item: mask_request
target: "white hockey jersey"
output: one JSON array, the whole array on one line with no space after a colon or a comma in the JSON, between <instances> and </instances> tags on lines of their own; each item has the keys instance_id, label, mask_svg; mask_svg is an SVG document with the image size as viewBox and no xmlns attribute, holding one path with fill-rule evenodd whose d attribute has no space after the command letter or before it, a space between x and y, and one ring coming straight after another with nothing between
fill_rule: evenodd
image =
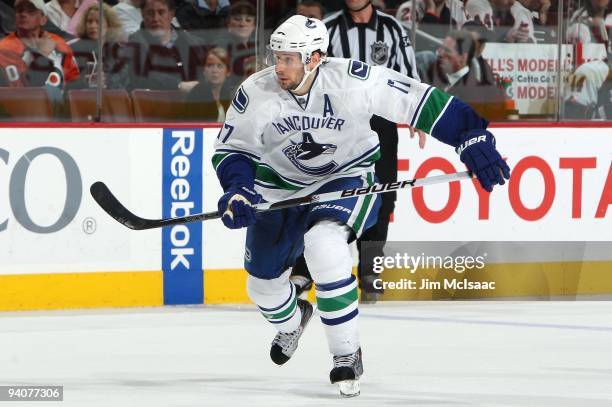
<instances>
[{"instance_id":1,"label":"white hockey jersey","mask_svg":"<svg viewBox=\"0 0 612 407\"><path fill-rule=\"evenodd\" d=\"M434 87L415 81L388 68L370 66L359 61L330 57L327 62L320 66L309 93L300 98L278 85L274 68L268 68L249 77L237 91L216 142L213 163L216 170L222 162L233 154L241 154L251 158L256 166L255 189L269 202L310 194L324 183L339 177L362 175L373 170L373 164L380 156L378 136L370 127L370 118L375 114L397 123L406 123L430 133L453 98Z\"/></svg>"}]
</instances>

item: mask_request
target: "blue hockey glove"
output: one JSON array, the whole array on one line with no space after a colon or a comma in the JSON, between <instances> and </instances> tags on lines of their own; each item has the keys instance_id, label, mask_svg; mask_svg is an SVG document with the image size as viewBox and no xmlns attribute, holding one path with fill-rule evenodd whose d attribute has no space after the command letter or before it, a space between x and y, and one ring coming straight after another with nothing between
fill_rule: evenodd
<instances>
[{"instance_id":1,"label":"blue hockey glove","mask_svg":"<svg viewBox=\"0 0 612 407\"><path fill-rule=\"evenodd\" d=\"M232 187L218 200L218 210L222 215L222 221L225 226L231 229L237 229L249 226L255 223L255 210L252 205L259 203L263 197L253 190L244 186L242 187Z\"/></svg>"},{"instance_id":2,"label":"blue hockey glove","mask_svg":"<svg viewBox=\"0 0 612 407\"><path fill-rule=\"evenodd\" d=\"M510 175L510 169L495 147L495 137L489 131L482 129L475 129L464 132L460 136L460 140L461 144L456 148L461 160L467 167L471 171L475 174L481 185L486 191L491 192L495 184L501 185L505 184L505 179L509 179Z\"/></svg>"}]
</instances>

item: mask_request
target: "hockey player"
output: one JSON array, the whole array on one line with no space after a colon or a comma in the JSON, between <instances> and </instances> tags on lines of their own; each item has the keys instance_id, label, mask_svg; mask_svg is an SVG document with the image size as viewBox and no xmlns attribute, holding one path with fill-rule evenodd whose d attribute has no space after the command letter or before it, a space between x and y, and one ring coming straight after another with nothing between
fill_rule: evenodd
<instances>
[{"instance_id":1,"label":"hockey player","mask_svg":"<svg viewBox=\"0 0 612 407\"><path fill-rule=\"evenodd\" d=\"M288 269L302 251L315 282L317 305L333 360L330 381L339 384L341 394L348 397L359 394L359 380L363 370L358 328L357 279L351 274L353 261L348 245L374 222L380 203L379 196L367 196L261 213L256 213L252 206L262 200L275 201L310 194L366 186L374 182L374 163L379 155L379 139L370 128L369 120L373 113L394 122L407 123L456 148L462 160L477 176L484 189L490 192L495 184L503 184L509 177L509 168L496 150L494 136L486 130L488 123L465 104L439 90L384 67L374 67L358 61L326 57L329 39L325 25L319 20L294 15L275 30L270 39L271 58L274 65L249 77L237 91L217 140L213 163L224 192L218 203L223 223L230 228L248 227L244 263L248 273L247 292L265 318L278 329L270 350L271 359L281 366L291 358L313 311L311 304L296 297Z\"/></svg>"}]
</instances>

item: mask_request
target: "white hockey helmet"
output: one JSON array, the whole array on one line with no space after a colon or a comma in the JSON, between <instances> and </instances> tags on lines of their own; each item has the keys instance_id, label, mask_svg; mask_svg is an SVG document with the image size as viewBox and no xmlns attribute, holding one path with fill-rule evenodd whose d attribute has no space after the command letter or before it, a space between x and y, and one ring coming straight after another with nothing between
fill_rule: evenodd
<instances>
[{"instance_id":1,"label":"white hockey helmet","mask_svg":"<svg viewBox=\"0 0 612 407\"><path fill-rule=\"evenodd\" d=\"M272 33L269 46L271 51L292 52L296 52L300 53L303 64L309 64L312 53L316 51L320 51L326 55L329 44L329 38L326 26L322 21L314 18L310 18L300 15L294 15L288 19L283 23Z\"/></svg>"}]
</instances>

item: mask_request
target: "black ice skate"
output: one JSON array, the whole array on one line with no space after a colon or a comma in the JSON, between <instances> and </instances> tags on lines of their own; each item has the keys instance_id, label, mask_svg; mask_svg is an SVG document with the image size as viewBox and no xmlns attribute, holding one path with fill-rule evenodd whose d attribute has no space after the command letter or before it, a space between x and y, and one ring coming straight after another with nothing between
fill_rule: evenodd
<instances>
[{"instance_id":1,"label":"black ice skate","mask_svg":"<svg viewBox=\"0 0 612 407\"><path fill-rule=\"evenodd\" d=\"M270 356L273 362L278 365L282 365L290 359L297 348L299 339L312 316L313 308L309 302L298 298L297 301L297 305L300 309L302 314L300 325L296 330L288 333L278 332L274 339L270 351Z\"/></svg>"},{"instance_id":2,"label":"black ice skate","mask_svg":"<svg viewBox=\"0 0 612 407\"><path fill-rule=\"evenodd\" d=\"M341 356L333 356L333 360L334 366L330 373L330 379L331 383L338 383L340 392L343 397L352 397L360 395L359 380L360 377L363 373L363 366L362 362L361 347L355 353Z\"/></svg>"}]
</instances>

